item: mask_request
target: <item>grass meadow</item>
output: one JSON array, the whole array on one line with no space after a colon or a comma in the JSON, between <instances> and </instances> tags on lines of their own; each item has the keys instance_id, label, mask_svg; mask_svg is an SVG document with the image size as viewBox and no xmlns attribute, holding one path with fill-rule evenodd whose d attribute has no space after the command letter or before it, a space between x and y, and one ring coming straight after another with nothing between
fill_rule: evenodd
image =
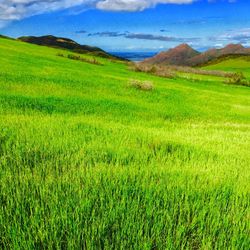
<instances>
[{"instance_id":1,"label":"grass meadow","mask_svg":"<svg viewBox=\"0 0 250 250\"><path fill-rule=\"evenodd\" d=\"M193 77L189 75L168 79L130 70L127 64L97 57L98 64L88 63L87 59L92 60L92 56L80 55L87 60L79 61L57 56L68 52L0 38L0 249L7 249L177 249L249 249L250 241L249 235L250 171L250 87L226 85L223 78L209 76ZM133 88L128 84L131 80L151 82L154 87L150 92Z\"/></svg>"},{"instance_id":2,"label":"grass meadow","mask_svg":"<svg viewBox=\"0 0 250 250\"><path fill-rule=\"evenodd\" d=\"M249 66L250 62L250 57L245 55L246 56L242 55L244 56L238 57L238 56L234 58L234 56L230 56L233 58L226 58L223 60L218 60L218 62L217 63L208 65L203 67L203 69L214 70L214 69L219 70L227 71L232 72L240 72L244 73L245 77L248 77L246 78L250 79L250 70Z\"/></svg>"}]
</instances>

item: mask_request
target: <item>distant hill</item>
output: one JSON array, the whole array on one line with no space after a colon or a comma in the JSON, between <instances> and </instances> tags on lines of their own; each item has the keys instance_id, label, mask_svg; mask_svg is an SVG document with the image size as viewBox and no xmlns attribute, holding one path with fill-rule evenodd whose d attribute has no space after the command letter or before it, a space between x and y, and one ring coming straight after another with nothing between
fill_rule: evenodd
<instances>
[{"instance_id":1,"label":"distant hill","mask_svg":"<svg viewBox=\"0 0 250 250\"><path fill-rule=\"evenodd\" d=\"M102 57L123 60L122 58L116 57L112 55L97 47L93 47L91 46L78 44L78 43L72 40L67 38L57 37L50 35L46 36L37 37L33 36L29 36L19 37L18 40L25 42L34 44L39 45L51 47L65 49L69 50L73 52L85 54L86 53L88 53Z\"/></svg>"},{"instance_id":2,"label":"distant hill","mask_svg":"<svg viewBox=\"0 0 250 250\"><path fill-rule=\"evenodd\" d=\"M244 60L244 62L249 62L250 64L250 54L246 54L242 53L244 54L232 54L222 55L218 57L203 64L200 64L199 67L204 67L211 66L219 64L224 64L225 62L232 61L236 62L240 60ZM241 67L243 65L238 65L238 67ZM235 65L234 66L235 68Z\"/></svg>"},{"instance_id":3,"label":"distant hill","mask_svg":"<svg viewBox=\"0 0 250 250\"><path fill-rule=\"evenodd\" d=\"M221 57L232 55L245 55L249 54L250 56L250 49L246 48L240 44L230 44L225 47L221 49L211 49L203 53L201 53L197 56L191 59L189 63L191 65L189 66L194 66L206 64Z\"/></svg>"},{"instance_id":4,"label":"distant hill","mask_svg":"<svg viewBox=\"0 0 250 250\"><path fill-rule=\"evenodd\" d=\"M209 62L209 63L202 65L201 68L207 70L217 70L227 72L242 72L246 78L250 80L250 55L229 55L227 56L221 56L218 58Z\"/></svg>"},{"instance_id":5,"label":"distant hill","mask_svg":"<svg viewBox=\"0 0 250 250\"><path fill-rule=\"evenodd\" d=\"M3 35L0 34L0 38L9 39L15 40L14 39L7 36Z\"/></svg>"},{"instance_id":6,"label":"distant hill","mask_svg":"<svg viewBox=\"0 0 250 250\"><path fill-rule=\"evenodd\" d=\"M212 61L224 56L233 55L250 55L250 49L245 47L240 44L230 44L225 47L221 49L211 49L201 53L193 49L187 44L182 44L167 51L160 53L153 57L143 61L143 63L152 64L172 65L185 66L197 66L204 65Z\"/></svg>"},{"instance_id":7,"label":"distant hill","mask_svg":"<svg viewBox=\"0 0 250 250\"><path fill-rule=\"evenodd\" d=\"M151 58L145 60L142 62L153 64L162 64L181 65L186 65L188 64L190 59L194 57L199 55L200 53L189 46L190 45L185 44L181 44L181 45L167 51L163 52L160 53Z\"/></svg>"}]
</instances>

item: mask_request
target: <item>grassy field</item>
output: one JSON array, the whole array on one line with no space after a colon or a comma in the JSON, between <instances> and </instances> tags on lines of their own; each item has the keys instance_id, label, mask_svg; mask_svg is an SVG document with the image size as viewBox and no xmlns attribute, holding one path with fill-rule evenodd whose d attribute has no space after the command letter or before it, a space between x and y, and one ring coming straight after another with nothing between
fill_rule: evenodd
<instances>
[{"instance_id":1,"label":"grassy field","mask_svg":"<svg viewBox=\"0 0 250 250\"><path fill-rule=\"evenodd\" d=\"M101 65L59 57L58 52L67 56L68 52L4 39L0 39L0 241L0 249L167 249L248 249L250 244L249 234L250 172L250 88L223 84L223 79L202 76L200 80L184 77L169 79L131 71L126 64L98 58ZM155 88L151 91L141 91L130 86L130 80L149 81Z\"/></svg>"},{"instance_id":2,"label":"grassy field","mask_svg":"<svg viewBox=\"0 0 250 250\"><path fill-rule=\"evenodd\" d=\"M213 70L220 70L232 72L242 72L249 80L250 78L250 56L242 56L235 58L233 58L235 56L232 56L232 58L229 57L230 58L226 58L223 60L217 60L219 61L204 67L204 69Z\"/></svg>"}]
</instances>

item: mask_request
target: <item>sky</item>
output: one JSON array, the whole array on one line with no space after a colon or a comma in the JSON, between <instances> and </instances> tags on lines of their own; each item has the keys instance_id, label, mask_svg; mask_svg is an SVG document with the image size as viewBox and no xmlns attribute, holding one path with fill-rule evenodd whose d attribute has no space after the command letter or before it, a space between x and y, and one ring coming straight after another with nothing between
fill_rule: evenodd
<instances>
[{"instance_id":1,"label":"sky","mask_svg":"<svg viewBox=\"0 0 250 250\"><path fill-rule=\"evenodd\" d=\"M213 47L219 48L230 43L240 43L250 48L250 0L0 0L0 34L15 37L25 36L34 35L32 36L52 35L70 38L80 43L99 47L108 51L118 51L131 52L148 51L157 52L168 49L182 43L187 43L196 49L201 51Z\"/></svg>"}]
</instances>

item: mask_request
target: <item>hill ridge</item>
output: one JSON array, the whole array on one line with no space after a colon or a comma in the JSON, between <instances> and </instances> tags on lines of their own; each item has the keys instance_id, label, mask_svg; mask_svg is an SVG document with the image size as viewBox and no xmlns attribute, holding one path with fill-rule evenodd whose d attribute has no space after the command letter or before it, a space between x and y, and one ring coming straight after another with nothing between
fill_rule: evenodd
<instances>
[{"instance_id":1,"label":"hill ridge","mask_svg":"<svg viewBox=\"0 0 250 250\"><path fill-rule=\"evenodd\" d=\"M105 51L97 47L86 45L82 45L69 38L59 37L57 37L53 35L46 35L44 36L23 36L18 38L20 41L38 45L51 47L70 50L70 51L82 54L88 53L102 57L116 59L123 60L123 59L112 55Z\"/></svg>"},{"instance_id":2,"label":"hill ridge","mask_svg":"<svg viewBox=\"0 0 250 250\"><path fill-rule=\"evenodd\" d=\"M190 45L186 44L181 44L176 47L159 53L153 57L146 59L141 63L154 64L170 65L187 66L196 66L203 65L218 58L222 56L233 55L250 55L250 48L246 48L241 44L229 44L224 47L220 49L213 48L208 50L204 52L199 52L193 49Z\"/></svg>"}]
</instances>

